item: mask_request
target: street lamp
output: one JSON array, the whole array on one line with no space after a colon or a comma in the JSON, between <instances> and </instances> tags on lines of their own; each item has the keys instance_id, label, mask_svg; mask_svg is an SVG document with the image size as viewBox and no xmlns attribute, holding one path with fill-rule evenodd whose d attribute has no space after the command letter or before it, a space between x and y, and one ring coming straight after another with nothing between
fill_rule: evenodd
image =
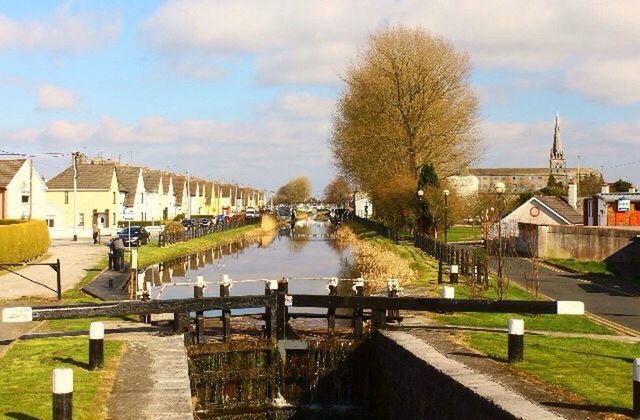
<instances>
[{"instance_id":1,"label":"street lamp","mask_svg":"<svg viewBox=\"0 0 640 420\"><path fill-rule=\"evenodd\" d=\"M449 190L445 189L443 192L444 200L444 243L447 244L447 220L448 202Z\"/></svg>"},{"instance_id":2,"label":"street lamp","mask_svg":"<svg viewBox=\"0 0 640 420\"><path fill-rule=\"evenodd\" d=\"M502 246L501 212L502 210L502 197L506 189L505 183L501 182L497 182L494 187L495 191L497 195L497 208L498 230L498 258L497 279L497 283L499 298L503 297L503 287Z\"/></svg>"}]
</instances>

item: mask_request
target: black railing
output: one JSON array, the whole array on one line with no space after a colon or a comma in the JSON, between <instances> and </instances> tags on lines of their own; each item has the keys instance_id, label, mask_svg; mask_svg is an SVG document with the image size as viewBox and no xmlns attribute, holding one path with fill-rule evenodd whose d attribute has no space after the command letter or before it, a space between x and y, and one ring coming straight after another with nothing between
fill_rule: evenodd
<instances>
[{"instance_id":1,"label":"black railing","mask_svg":"<svg viewBox=\"0 0 640 420\"><path fill-rule=\"evenodd\" d=\"M173 232L162 232L159 234L158 243L161 247L171 244L186 241L213 233L222 232L244 226L258 223L260 219L246 219L241 221L233 221L220 223L204 227L205 226L192 227L181 231Z\"/></svg>"}]
</instances>

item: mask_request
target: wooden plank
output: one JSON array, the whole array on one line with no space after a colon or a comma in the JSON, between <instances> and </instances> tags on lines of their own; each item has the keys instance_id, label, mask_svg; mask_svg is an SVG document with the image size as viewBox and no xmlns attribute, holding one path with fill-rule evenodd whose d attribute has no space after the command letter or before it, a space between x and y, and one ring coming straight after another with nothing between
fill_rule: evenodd
<instances>
[{"instance_id":1,"label":"wooden plank","mask_svg":"<svg viewBox=\"0 0 640 420\"><path fill-rule=\"evenodd\" d=\"M194 299L180 299L145 301L123 301L93 304L60 305L56 306L33 306L33 320L92 317L101 316L119 316L137 314L171 313L248 308L257 308L275 306L275 300L272 296L256 295L236 296L223 298L217 297Z\"/></svg>"},{"instance_id":2,"label":"wooden plank","mask_svg":"<svg viewBox=\"0 0 640 420\"><path fill-rule=\"evenodd\" d=\"M458 299L425 298L405 297L388 298L381 296L370 296L366 297L350 296L293 295L293 307L358 308L400 310L458 312L528 313L541 314L556 314L558 309L557 302L553 301L488 300Z\"/></svg>"}]
</instances>

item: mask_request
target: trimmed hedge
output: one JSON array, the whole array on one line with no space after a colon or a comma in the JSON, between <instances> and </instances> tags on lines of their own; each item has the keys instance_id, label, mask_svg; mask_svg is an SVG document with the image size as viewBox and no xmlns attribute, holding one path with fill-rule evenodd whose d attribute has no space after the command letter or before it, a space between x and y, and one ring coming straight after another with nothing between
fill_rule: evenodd
<instances>
[{"instance_id":1,"label":"trimmed hedge","mask_svg":"<svg viewBox=\"0 0 640 420\"><path fill-rule=\"evenodd\" d=\"M16 263L30 261L42 255L47 252L50 242L49 234L46 222L42 220L26 220L24 221L14 221L14 223L8 224L4 223L0 224L0 263Z\"/></svg>"}]
</instances>

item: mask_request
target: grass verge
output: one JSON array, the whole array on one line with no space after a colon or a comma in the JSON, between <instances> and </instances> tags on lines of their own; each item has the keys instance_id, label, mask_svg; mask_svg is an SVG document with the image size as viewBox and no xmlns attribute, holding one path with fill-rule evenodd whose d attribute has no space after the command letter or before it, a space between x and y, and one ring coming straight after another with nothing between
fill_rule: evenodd
<instances>
[{"instance_id":1,"label":"grass verge","mask_svg":"<svg viewBox=\"0 0 640 420\"><path fill-rule=\"evenodd\" d=\"M232 229L227 231L214 233L197 238L184 242L175 243L164 247L160 247L156 244L149 244L142 246L138 249L138 264L142 267L174 258L206 250L216 245L230 241L257 229L260 229L258 225L248 225L236 229Z\"/></svg>"},{"instance_id":2,"label":"grass verge","mask_svg":"<svg viewBox=\"0 0 640 420\"><path fill-rule=\"evenodd\" d=\"M640 344L583 338L570 338L525 336L525 361L514 365L516 367L548 383L566 388L596 406L593 411L628 414L631 403L632 389L631 376L631 363L640 353ZM506 361L507 335L481 332L467 332L462 336L465 343L499 361Z\"/></svg>"},{"instance_id":3,"label":"grass verge","mask_svg":"<svg viewBox=\"0 0 640 420\"><path fill-rule=\"evenodd\" d=\"M479 226L451 226L447 231L447 238L448 242L469 241L482 239L482 228Z\"/></svg>"},{"instance_id":4,"label":"grass verge","mask_svg":"<svg viewBox=\"0 0 640 420\"><path fill-rule=\"evenodd\" d=\"M95 419L104 417L103 410L114 379L118 361L123 349L123 341L105 340L105 367L98 371L90 371L87 366L88 348L88 341L86 337L63 337L22 340L15 344L0 360L0 372L2 372L2 387L0 387L0 412L4 417L28 419L51 417L51 381L53 368L70 367L74 372L73 414L75 419Z\"/></svg>"}]
</instances>

